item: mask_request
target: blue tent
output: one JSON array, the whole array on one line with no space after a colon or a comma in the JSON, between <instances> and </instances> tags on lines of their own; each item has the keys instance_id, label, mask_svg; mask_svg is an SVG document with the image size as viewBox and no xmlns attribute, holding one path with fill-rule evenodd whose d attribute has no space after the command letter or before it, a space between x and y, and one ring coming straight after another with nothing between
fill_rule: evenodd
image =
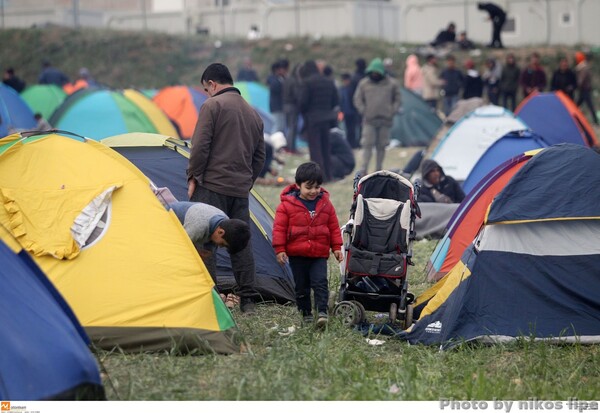
<instances>
[{"instance_id":1,"label":"blue tent","mask_svg":"<svg viewBox=\"0 0 600 413\"><path fill-rule=\"evenodd\" d=\"M89 340L72 311L62 297L27 253L19 247L16 241L9 239L6 231L0 227L0 282L2 293L0 300L0 315L2 327L0 331L0 400L97 399L105 399L104 391L96 362L87 346Z\"/></svg>"},{"instance_id":2,"label":"blue tent","mask_svg":"<svg viewBox=\"0 0 600 413\"><path fill-rule=\"evenodd\" d=\"M437 344L447 348L464 341L502 342L521 337L557 342L600 343L600 219L600 155L588 148L575 144L563 144L546 148L533 157L516 173L508 184L491 203L485 225L455 267L423 296L435 291L420 314L418 322L399 336L415 344Z\"/></svg>"},{"instance_id":3,"label":"blue tent","mask_svg":"<svg viewBox=\"0 0 600 413\"><path fill-rule=\"evenodd\" d=\"M528 151L548 147L550 145L544 138L529 130L519 130L510 132L492 144L479 159L467 177L463 184L463 191L467 194L477 185L479 181L495 168L499 165L515 156Z\"/></svg>"},{"instance_id":4,"label":"blue tent","mask_svg":"<svg viewBox=\"0 0 600 413\"><path fill-rule=\"evenodd\" d=\"M568 96L561 91L544 93L533 93L523 100L515 112L532 130L542 136L552 145L562 143L572 143L589 146L598 145L598 140L593 129L583 114Z\"/></svg>"},{"instance_id":5,"label":"blue tent","mask_svg":"<svg viewBox=\"0 0 600 413\"><path fill-rule=\"evenodd\" d=\"M171 138L156 134L125 134L101 140L101 141L114 149L134 164L158 187L168 187L177 200L188 200L186 170L188 166L189 142ZM264 300L282 303L295 302L294 283L290 265L282 266L278 264L271 242L274 213L258 193L252 190L249 199L251 222L251 236L256 272L256 290ZM217 251L217 287L220 292L232 290L235 284L229 255L220 247Z\"/></svg>"},{"instance_id":6,"label":"blue tent","mask_svg":"<svg viewBox=\"0 0 600 413\"><path fill-rule=\"evenodd\" d=\"M27 104L13 88L0 83L0 138L4 137L17 131L28 130L33 130L36 126L36 122L34 118L34 114Z\"/></svg>"}]
</instances>

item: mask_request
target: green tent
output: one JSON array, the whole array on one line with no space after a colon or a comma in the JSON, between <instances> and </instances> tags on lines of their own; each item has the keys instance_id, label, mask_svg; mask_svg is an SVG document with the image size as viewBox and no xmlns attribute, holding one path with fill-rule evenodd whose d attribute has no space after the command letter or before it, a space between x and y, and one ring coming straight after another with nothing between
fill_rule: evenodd
<instances>
[{"instance_id":1,"label":"green tent","mask_svg":"<svg viewBox=\"0 0 600 413\"><path fill-rule=\"evenodd\" d=\"M34 113L40 113L45 119L49 119L56 109L58 107L63 103L67 96L65 92L58 86L49 84L41 84L37 85L33 85L28 87L22 92L21 96Z\"/></svg>"},{"instance_id":2,"label":"green tent","mask_svg":"<svg viewBox=\"0 0 600 413\"><path fill-rule=\"evenodd\" d=\"M420 96L405 88L401 88L401 97L402 105L400 111L394 118L393 125L391 131L391 139L397 141L398 146L428 146L442 124L442 121L426 102Z\"/></svg>"}]
</instances>

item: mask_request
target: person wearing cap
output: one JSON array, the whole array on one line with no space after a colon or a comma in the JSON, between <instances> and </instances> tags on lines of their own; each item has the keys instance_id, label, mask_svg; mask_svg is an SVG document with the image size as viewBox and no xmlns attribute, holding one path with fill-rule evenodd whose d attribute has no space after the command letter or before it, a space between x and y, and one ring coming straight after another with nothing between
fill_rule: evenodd
<instances>
[{"instance_id":1,"label":"person wearing cap","mask_svg":"<svg viewBox=\"0 0 600 413\"><path fill-rule=\"evenodd\" d=\"M585 103L590 111L594 124L598 125L599 123L593 103L592 94L592 81L590 68L587 62L586 56L583 52L579 51L575 55L576 66L575 69L577 81L577 88L579 91L579 95L577 101L577 106L579 106L583 103Z\"/></svg>"},{"instance_id":2,"label":"person wearing cap","mask_svg":"<svg viewBox=\"0 0 600 413\"><path fill-rule=\"evenodd\" d=\"M400 107L401 101L399 85L394 79L386 75L383 61L379 58L374 58L366 69L367 76L360 81L353 97L353 103L362 117L362 126L361 144L363 148L361 170L362 175L367 174L373 147L376 151L375 171L383 169L383 162L385 155L385 149L390 140L390 130L393 123L393 119Z\"/></svg>"},{"instance_id":3,"label":"person wearing cap","mask_svg":"<svg viewBox=\"0 0 600 413\"><path fill-rule=\"evenodd\" d=\"M453 177L445 175L441 166L435 161L431 159L423 160L421 168L423 183L420 190L418 202L458 203L460 203L466 197L460 185Z\"/></svg>"}]
</instances>

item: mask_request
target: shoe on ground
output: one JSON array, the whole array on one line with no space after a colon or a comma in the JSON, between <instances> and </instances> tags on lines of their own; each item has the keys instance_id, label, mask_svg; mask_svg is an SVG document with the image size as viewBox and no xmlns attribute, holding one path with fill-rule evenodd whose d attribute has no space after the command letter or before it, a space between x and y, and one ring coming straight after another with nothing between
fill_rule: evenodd
<instances>
[{"instance_id":1,"label":"shoe on ground","mask_svg":"<svg viewBox=\"0 0 600 413\"><path fill-rule=\"evenodd\" d=\"M312 315L307 315L303 316L303 324L306 325L310 325L314 324L314 319Z\"/></svg>"},{"instance_id":2,"label":"shoe on ground","mask_svg":"<svg viewBox=\"0 0 600 413\"><path fill-rule=\"evenodd\" d=\"M256 313L256 306L254 302L250 299L246 299L242 298L241 300L240 309L242 313L246 314L251 315Z\"/></svg>"},{"instance_id":3,"label":"shoe on ground","mask_svg":"<svg viewBox=\"0 0 600 413\"><path fill-rule=\"evenodd\" d=\"M328 321L328 317L327 313L323 312L319 312L316 324L318 328L323 328L327 325Z\"/></svg>"}]
</instances>

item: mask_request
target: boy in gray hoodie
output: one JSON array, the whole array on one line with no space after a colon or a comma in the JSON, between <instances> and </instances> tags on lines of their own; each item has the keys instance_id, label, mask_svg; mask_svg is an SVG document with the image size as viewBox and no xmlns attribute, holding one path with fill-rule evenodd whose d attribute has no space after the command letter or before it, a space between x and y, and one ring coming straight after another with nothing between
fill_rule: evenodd
<instances>
[{"instance_id":1,"label":"boy in gray hoodie","mask_svg":"<svg viewBox=\"0 0 600 413\"><path fill-rule=\"evenodd\" d=\"M179 201L170 204L169 208L174 211L199 253L216 285L216 264L214 253L217 247L226 247L229 253L233 254L245 248L250 238L250 229L247 223L238 219L231 219L220 209L204 203Z\"/></svg>"}]
</instances>

